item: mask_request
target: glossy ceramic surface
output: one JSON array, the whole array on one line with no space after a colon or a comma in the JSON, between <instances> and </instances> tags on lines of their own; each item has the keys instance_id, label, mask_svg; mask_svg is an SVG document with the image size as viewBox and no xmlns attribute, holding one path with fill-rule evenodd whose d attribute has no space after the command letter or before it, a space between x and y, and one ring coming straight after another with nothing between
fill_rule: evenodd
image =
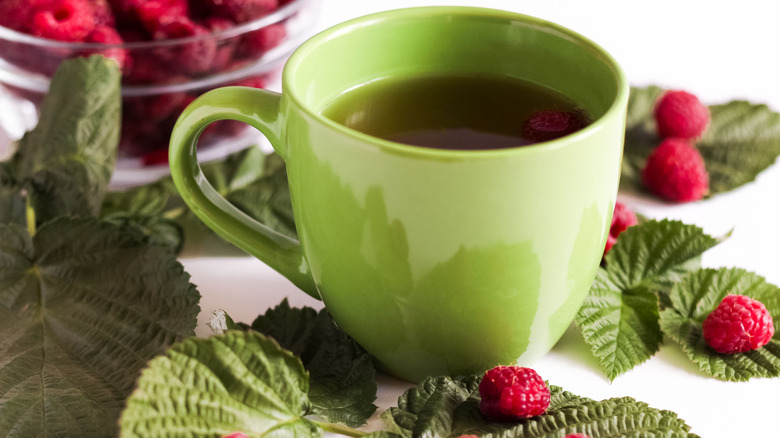
<instances>
[{"instance_id":1,"label":"glossy ceramic surface","mask_svg":"<svg viewBox=\"0 0 780 438\"><path fill-rule=\"evenodd\" d=\"M476 373L498 364L528 364L548 351L568 327L590 285L603 252L617 190L628 89L626 79L612 58L592 42L557 25L509 12L463 7L433 7L391 11L353 20L319 34L298 49L285 66L282 94L239 88L220 89L203 96L185 111L173 132L170 161L173 177L182 195L204 222L235 244L267 263L309 294L321 298L339 325L377 358L383 369L408 380L419 380L429 375ZM407 146L370 137L324 119L319 113L337 94L376 78L433 72L508 74L544 84L580 102L596 121L584 130L557 140L523 148L480 151L446 151ZM300 243L279 235L241 214L221 198L200 174L194 143L203 126L222 118L246 121L263 132L286 162Z\"/></svg>"}]
</instances>

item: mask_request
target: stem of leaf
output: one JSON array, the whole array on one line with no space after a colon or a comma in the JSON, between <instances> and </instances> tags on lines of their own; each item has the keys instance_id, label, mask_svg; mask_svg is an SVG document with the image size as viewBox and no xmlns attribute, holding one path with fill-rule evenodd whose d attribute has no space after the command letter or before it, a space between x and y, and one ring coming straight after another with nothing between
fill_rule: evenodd
<instances>
[{"instance_id":1,"label":"stem of leaf","mask_svg":"<svg viewBox=\"0 0 780 438\"><path fill-rule=\"evenodd\" d=\"M31 237L34 236L37 230L35 210L34 209L31 202L31 198L28 194L26 197L25 195L26 203L26 214L27 228L29 233Z\"/></svg>"},{"instance_id":2,"label":"stem of leaf","mask_svg":"<svg viewBox=\"0 0 780 438\"><path fill-rule=\"evenodd\" d=\"M185 212L184 207L180 207L175 209L168 211L163 214L163 217L166 219L172 220L177 218Z\"/></svg>"},{"instance_id":3,"label":"stem of leaf","mask_svg":"<svg viewBox=\"0 0 780 438\"><path fill-rule=\"evenodd\" d=\"M368 434L367 433L353 429L343 425L332 423L328 423L315 421L324 431L338 434L342 435L356 438L361 437Z\"/></svg>"}]
</instances>

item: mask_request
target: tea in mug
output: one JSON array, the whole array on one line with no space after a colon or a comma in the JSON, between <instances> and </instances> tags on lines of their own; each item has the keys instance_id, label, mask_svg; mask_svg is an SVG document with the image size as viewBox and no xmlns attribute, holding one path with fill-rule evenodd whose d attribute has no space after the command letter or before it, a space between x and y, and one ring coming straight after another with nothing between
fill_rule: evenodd
<instances>
[{"instance_id":1,"label":"tea in mug","mask_svg":"<svg viewBox=\"0 0 780 438\"><path fill-rule=\"evenodd\" d=\"M584 110L569 98L551 89L528 81L506 76L474 75L431 75L424 76L378 79L350 90L340 95L323 110L323 115L340 124L372 136L404 144L441 149L476 150L510 148L533 144L567 135L587 126L589 119Z\"/></svg>"}]
</instances>

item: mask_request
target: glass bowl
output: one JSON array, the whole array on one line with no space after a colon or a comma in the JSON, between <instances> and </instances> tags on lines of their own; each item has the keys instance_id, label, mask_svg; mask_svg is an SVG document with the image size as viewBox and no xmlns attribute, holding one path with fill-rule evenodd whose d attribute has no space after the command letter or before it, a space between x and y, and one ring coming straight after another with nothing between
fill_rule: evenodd
<instances>
[{"instance_id":1,"label":"glass bowl","mask_svg":"<svg viewBox=\"0 0 780 438\"><path fill-rule=\"evenodd\" d=\"M48 89L50 78L64 59L99 54L117 60L122 70L123 121L118 163L114 181L122 185L153 179L167 172L167 151L171 130L182 109L197 96L213 88L230 85L242 85L264 88L276 88L285 59L311 33L319 8L318 0L291 0L268 14L252 21L228 27L213 26L210 33L189 37L118 44L61 42L28 35L0 26L0 114L0 141L16 140L37 123L37 109ZM214 159L263 140L257 131L237 122L222 121L211 125L201 136L198 153L202 160ZM5 145L0 143L0 158Z\"/></svg>"}]
</instances>

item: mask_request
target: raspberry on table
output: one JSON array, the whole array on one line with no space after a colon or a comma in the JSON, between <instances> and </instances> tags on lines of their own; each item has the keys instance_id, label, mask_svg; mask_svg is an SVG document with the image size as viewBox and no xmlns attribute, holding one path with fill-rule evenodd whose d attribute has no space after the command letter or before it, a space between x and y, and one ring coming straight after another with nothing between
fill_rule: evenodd
<instances>
[{"instance_id":1,"label":"raspberry on table","mask_svg":"<svg viewBox=\"0 0 780 438\"><path fill-rule=\"evenodd\" d=\"M604 256L608 253L617 241L619 235L629 227L637 224L637 218L635 213L628 207L624 204L618 201L615 205L611 225L604 252Z\"/></svg>"},{"instance_id":2,"label":"raspberry on table","mask_svg":"<svg viewBox=\"0 0 780 438\"><path fill-rule=\"evenodd\" d=\"M673 138L664 140L649 156L642 172L642 181L651 192L665 199L676 202L688 202L702 199L709 191L709 177L703 160L698 150L682 139Z\"/></svg>"},{"instance_id":3,"label":"raspberry on table","mask_svg":"<svg viewBox=\"0 0 780 438\"><path fill-rule=\"evenodd\" d=\"M611 235L617 236L629 227L637 224L637 217L633 210L621 202L617 201L615 205L610 230Z\"/></svg>"},{"instance_id":4,"label":"raspberry on table","mask_svg":"<svg viewBox=\"0 0 780 438\"><path fill-rule=\"evenodd\" d=\"M610 234L607 237L605 248L603 255L604 257L608 253L615 244L617 241L617 237Z\"/></svg>"},{"instance_id":5,"label":"raspberry on table","mask_svg":"<svg viewBox=\"0 0 780 438\"><path fill-rule=\"evenodd\" d=\"M703 105L695 95L682 90L671 90L664 93L657 101L654 111L658 134L662 138L672 138L695 139L701 137L710 123L710 115L708 107Z\"/></svg>"},{"instance_id":6,"label":"raspberry on table","mask_svg":"<svg viewBox=\"0 0 780 438\"><path fill-rule=\"evenodd\" d=\"M547 141L559 138L577 131L585 126L585 122L579 113L570 111L542 110L533 114L523 123L522 130L522 136L527 140L534 142L540 142Z\"/></svg>"},{"instance_id":7,"label":"raspberry on table","mask_svg":"<svg viewBox=\"0 0 780 438\"><path fill-rule=\"evenodd\" d=\"M481 397L480 410L488 419L495 421L511 421L529 418L543 414L550 405L550 392L545 382L533 369L515 366L498 366L486 372L479 386L479 392Z\"/></svg>"},{"instance_id":8,"label":"raspberry on table","mask_svg":"<svg viewBox=\"0 0 780 438\"><path fill-rule=\"evenodd\" d=\"M33 15L31 27L32 34L40 37L62 41L73 42L83 41L92 32L96 25L94 11L91 5L84 0L58 0L48 5L40 6Z\"/></svg>"},{"instance_id":9,"label":"raspberry on table","mask_svg":"<svg viewBox=\"0 0 780 438\"><path fill-rule=\"evenodd\" d=\"M772 317L762 303L749 297L741 295L728 295L721 302L705 319L702 326L702 334L706 343L718 353L729 354L741 353L757 349L767 344L773 336L775 331Z\"/></svg>"}]
</instances>

